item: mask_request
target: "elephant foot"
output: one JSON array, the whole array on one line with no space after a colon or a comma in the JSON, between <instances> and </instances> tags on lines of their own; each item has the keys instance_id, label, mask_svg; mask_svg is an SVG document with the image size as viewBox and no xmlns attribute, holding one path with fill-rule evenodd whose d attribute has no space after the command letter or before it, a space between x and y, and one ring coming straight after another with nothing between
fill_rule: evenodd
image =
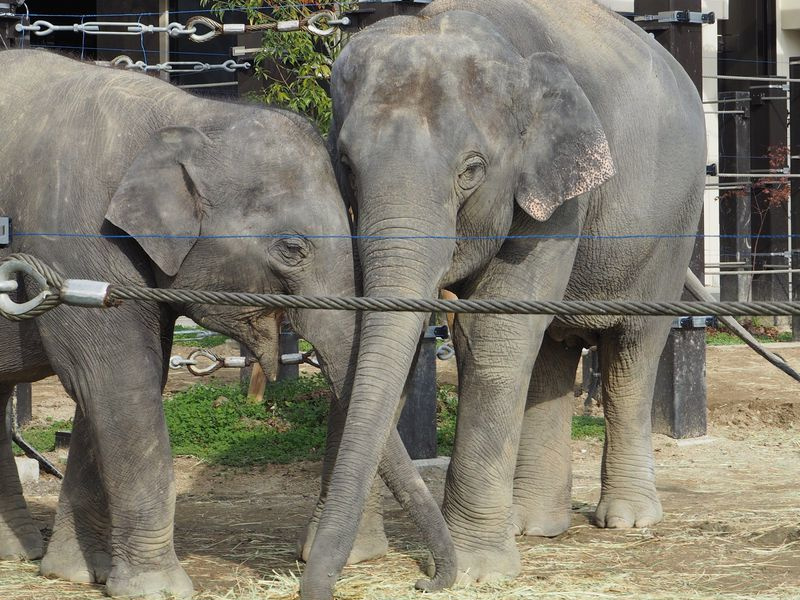
<instances>
[{"instance_id":1,"label":"elephant foot","mask_svg":"<svg viewBox=\"0 0 800 600\"><path fill-rule=\"evenodd\" d=\"M603 493L595 513L595 525L604 528L639 528L651 526L661 521L663 514L661 505L654 488L651 495L638 495L634 498L627 498L611 493Z\"/></svg>"},{"instance_id":2,"label":"elephant foot","mask_svg":"<svg viewBox=\"0 0 800 600\"><path fill-rule=\"evenodd\" d=\"M17 560L33 560L41 558L43 554L43 544L42 537L38 529L32 523L16 527L12 530L4 524L0 523L0 560L14 561Z\"/></svg>"},{"instance_id":3,"label":"elephant foot","mask_svg":"<svg viewBox=\"0 0 800 600\"><path fill-rule=\"evenodd\" d=\"M458 575L455 583L456 587L478 584L487 584L514 579L521 572L521 559L515 542L512 537L502 548L495 548L487 547L480 550L468 550L456 548L456 555ZM428 569L428 575L433 576L433 561L429 559Z\"/></svg>"},{"instance_id":4,"label":"elephant foot","mask_svg":"<svg viewBox=\"0 0 800 600\"><path fill-rule=\"evenodd\" d=\"M138 598L155 600L167 598L190 599L193 594L193 586L191 580L180 565L176 563L171 567L155 570L133 569L130 565L113 567L106 582L106 593L112 597Z\"/></svg>"},{"instance_id":5,"label":"elephant foot","mask_svg":"<svg viewBox=\"0 0 800 600\"><path fill-rule=\"evenodd\" d=\"M111 556L107 551L101 548L86 546L82 547L75 538L67 540L59 540L56 534L49 544L45 555L40 566L40 575L49 578L55 578L78 583L106 583L111 569Z\"/></svg>"},{"instance_id":6,"label":"elephant foot","mask_svg":"<svg viewBox=\"0 0 800 600\"><path fill-rule=\"evenodd\" d=\"M555 537L563 533L571 526L571 512L569 508L549 510L533 509L515 505L512 510L511 522L513 531L515 536L545 537Z\"/></svg>"},{"instance_id":7,"label":"elephant foot","mask_svg":"<svg viewBox=\"0 0 800 600\"><path fill-rule=\"evenodd\" d=\"M22 506L10 511L2 511L0 518L0 560L33 560L41 558L43 554L43 542L41 534L22 499Z\"/></svg>"},{"instance_id":8,"label":"elephant foot","mask_svg":"<svg viewBox=\"0 0 800 600\"><path fill-rule=\"evenodd\" d=\"M384 531L382 517L375 519L369 519L365 513L364 520L359 528L357 538L345 564L350 566L385 556L388 552L388 540ZM297 555L304 563L308 560L316 532L317 522L312 520L308 525L304 535L298 540Z\"/></svg>"}]
</instances>

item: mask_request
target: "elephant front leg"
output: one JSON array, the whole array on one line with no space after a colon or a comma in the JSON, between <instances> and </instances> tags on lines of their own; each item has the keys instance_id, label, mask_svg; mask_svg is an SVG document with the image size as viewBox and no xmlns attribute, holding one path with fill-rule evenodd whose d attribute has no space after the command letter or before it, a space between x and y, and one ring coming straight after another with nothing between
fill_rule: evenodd
<instances>
[{"instance_id":1,"label":"elephant front leg","mask_svg":"<svg viewBox=\"0 0 800 600\"><path fill-rule=\"evenodd\" d=\"M352 565L384 556L388 551L388 540L385 533L383 515L383 485L380 478L376 477L369 494L359 526L357 537L346 564ZM346 418L346 408L342 402L337 399L332 402L328 419L328 430L326 440L326 448L321 477L321 492L309 523L298 541L297 555L303 562L308 559L327 496L328 489Z\"/></svg>"},{"instance_id":2,"label":"elephant front leg","mask_svg":"<svg viewBox=\"0 0 800 600\"><path fill-rule=\"evenodd\" d=\"M547 323L545 318L532 316L460 315L456 322L454 341L458 352L459 403L456 439L446 483L443 510L455 544L459 571L462 581L486 582L516 576L521 568L519 552L516 546L511 518L513 479L526 394L534 359Z\"/></svg>"},{"instance_id":3,"label":"elephant front leg","mask_svg":"<svg viewBox=\"0 0 800 600\"><path fill-rule=\"evenodd\" d=\"M651 435L651 408L658 361L668 330L658 320L633 326L629 325L619 332L608 332L602 336L600 351L606 431L602 468L602 487L601 496L595 515L596 522L600 527L615 528L644 527L660 522L662 515L662 508L655 488L655 474Z\"/></svg>"},{"instance_id":4,"label":"elephant front leg","mask_svg":"<svg viewBox=\"0 0 800 600\"><path fill-rule=\"evenodd\" d=\"M108 509L108 544L111 550L111 558L105 591L111 596L158 598L171 596L187 598L193 594L192 584L176 557L173 542L175 491L172 460L161 395L161 386L165 364L158 313L152 314L138 306L123 306L110 313L92 311L85 316L68 309L69 327L60 322L53 329L55 333L44 336L51 362L65 387L78 404L85 418Z\"/></svg>"},{"instance_id":5,"label":"elephant front leg","mask_svg":"<svg viewBox=\"0 0 800 600\"><path fill-rule=\"evenodd\" d=\"M59 498L59 502L52 535L40 567L40 572L43 576L57 578L80 583L106 583L111 567L111 553L109 544L110 524L108 505L86 421L81 410L76 408L70 448L68 465Z\"/></svg>"},{"instance_id":6,"label":"elephant front leg","mask_svg":"<svg viewBox=\"0 0 800 600\"><path fill-rule=\"evenodd\" d=\"M575 374L580 356L580 348L571 348L545 335L536 361L530 383L514 479L514 503L512 517L515 533L519 535L552 537L561 534L571 525L571 421Z\"/></svg>"},{"instance_id":7,"label":"elephant front leg","mask_svg":"<svg viewBox=\"0 0 800 600\"><path fill-rule=\"evenodd\" d=\"M32 560L42 557L43 545L41 535L31 516L24 498L11 446L9 404L14 386L4 385L0 387L0 560Z\"/></svg>"}]
</instances>

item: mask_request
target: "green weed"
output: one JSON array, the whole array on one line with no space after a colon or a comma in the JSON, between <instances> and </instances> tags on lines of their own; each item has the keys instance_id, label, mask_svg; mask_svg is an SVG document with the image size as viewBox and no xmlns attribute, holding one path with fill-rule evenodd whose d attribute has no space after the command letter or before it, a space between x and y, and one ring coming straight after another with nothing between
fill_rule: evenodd
<instances>
[{"instance_id":1,"label":"green weed","mask_svg":"<svg viewBox=\"0 0 800 600\"><path fill-rule=\"evenodd\" d=\"M21 432L22 438L29 444L40 452L47 452L55 450L55 435L56 431L72 431L72 420L69 421L56 421L52 422L45 427L30 427L24 428ZM15 455L19 456L23 455L23 451L15 444L11 444Z\"/></svg>"}]
</instances>

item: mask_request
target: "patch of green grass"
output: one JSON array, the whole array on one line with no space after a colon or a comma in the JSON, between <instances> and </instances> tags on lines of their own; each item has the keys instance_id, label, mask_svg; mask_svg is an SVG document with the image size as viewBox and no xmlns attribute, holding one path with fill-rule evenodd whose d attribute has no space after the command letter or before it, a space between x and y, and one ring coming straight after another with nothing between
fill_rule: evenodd
<instances>
[{"instance_id":1,"label":"patch of green grass","mask_svg":"<svg viewBox=\"0 0 800 600\"><path fill-rule=\"evenodd\" d=\"M185 346L189 346L202 348L206 348L218 346L226 342L228 338L221 334L216 334L204 337L198 337L195 332L202 328L196 327L187 327L176 324L174 332L173 343Z\"/></svg>"},{"instance_id":2,"label":"patch of green grass","mask_svg":"<svg viewBox=\"0 0 800 600\"><path fill-rule=\"evenodd\" d=\"M603 440L605 435L605 420L601 417L579 416L573 416L572 421L572 439L594 439Z\"/></svg>"},{"instance_id":3,"label":"patch of green grass","mask_svg":"<svg viewBox=\"0 0 800 600\"><path fill-rule=\"evenodd\" d=\"M322 375L314 375L268 385L263 403L247 402L246 393L239 385L197 385L166 400L164 406L174 454L196 456L212 463L239 466L261 463L285 463L300 460L317 460L323 455L330 391Z\"/></svg>"},{"instance_id":4,"label":"patch of green grass","mask_svg":"<svg viewBox=\"0 0 800 600\"><path fill-rule=\"evenodd\" d=\"M45 427L31 427L23 428L21 432L22 438L29 444L40 452L47 452L55 450L55 435L56 431L72 431L72 420L67 421L54 421ZM22 450L15 444L11 444L15 455L20 456L24 454Z\"/></svg>"},{"instance_id":5,"label":"patch of green grass","mask_svg":"<svg viewBox=\"0 0 800 600\"><path fill-rule=\"evenodd\" d=\"M441 385L437 392L437 428L438 432L437 441L439 455L451 456L456 430L456 419L458 403L456 388L450 385ZM572 439L604 439L605 433L605 423L603 417L574 416L572 420Z\"/></svg>"},{"instance_id":6,"label":"patch of green grass","mask_svg":"<svg viewBox=\"0 0 800 600\"><path fill-rule=\"evenodd\" d=\"M455 387L451 385L440 385L437 391L437 440L438 454L444 456L450 456L452 453L456 429L456 419L458 403L458 398Z\"/></svg>"},{"instance_id":7,"label":"patch of green grass","mask_svg":"<svg viewBox=\"0 0 800 600\"><path fill-rule=\"evenodd\" d=\"M715 330L706 334L706 344L712 346L745 344L738 336L725 331ZM782 332L777 335L777 338L761 335L754 335L755 339L762 343L787 342L792 342L792 332Z\"/></svg>"}]
</instances>

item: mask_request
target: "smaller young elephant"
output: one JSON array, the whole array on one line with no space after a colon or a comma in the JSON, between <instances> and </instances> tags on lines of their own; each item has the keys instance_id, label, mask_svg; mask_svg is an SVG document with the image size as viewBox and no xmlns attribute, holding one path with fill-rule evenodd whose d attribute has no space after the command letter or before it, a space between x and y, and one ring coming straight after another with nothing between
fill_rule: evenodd
<instances>
[{"instance_id":1,"label":"smaller young elephant","mask_svg":"<svg viewBox=\"0 0 800 600\"><path fill-rule=\"evenodd\" d=\"M285 111L199 99L155 79L143 75L94 67L39 51L0 51L0 114L14 116L0 122L0 203L0 214L12 216L18 235L0 257L23 252L37 257L68 277L158 287L349 297L357 292L350 225L322 139L305 119ZM175 319L179 313L244 343L264 365L274 356L275 320L266 310L237 307L126 302L111 310L92 310L62 306L33 321L14 323L0 319L0 423L14 385L56 374L78 405L69 462L51 539L41 565L42 574L74 581L105 583L109 596L191 596L192 585L174 553L173 536L175 490L170 449L161 401ZM339 397L346 398L355 363L357 320L354 312L294 310L288 313L295 330L315 345L323 370ZM0 559L42 557L42 539L26 507L7 437L0 430ZM429 494L410 493L404 497L439 515L427 524L449 541L440 512ZM332 428L342 427L344 404L332 410ZM397 467L408 466L407 455L397 451ZM416 487L410 471L393 471ZM338 436L333 434L328 453L335 453ZM23 284L22 295L36 293Z\"/></svg>"}]
</instances>

